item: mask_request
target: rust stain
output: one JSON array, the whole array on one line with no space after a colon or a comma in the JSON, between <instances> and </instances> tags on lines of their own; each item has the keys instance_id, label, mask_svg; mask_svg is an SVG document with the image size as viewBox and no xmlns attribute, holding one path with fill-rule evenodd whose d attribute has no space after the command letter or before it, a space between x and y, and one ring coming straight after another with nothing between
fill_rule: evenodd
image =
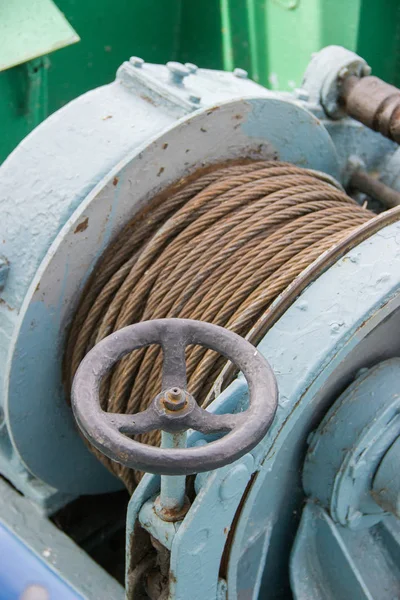
<instances>
[{"instance_id":1,"label":"rust stain","mask_svg":"<svg viewBox=\"0 0 400 600\"><path fill-rule=\"evenodd\" d=\"M163 151L164 150L168 148L168 143L164 143L162 147Z\"/></svg>"},{"instance_id":2,"label":"rust stain","mask_svg":"<svg viewBox=\"0 0 400 600\"><path fill-rule=\"evenodd\" d=\"M0 298L0 304L4 304L6 308L10 311L14 311L15 309L8 304L3 298Z\"/></svg>"},{"instance_id":3,"label":"rust stain","mask_svg":"<svg viewBox=\"0 0 400 600\"><path fill-rule=\"evenodd\" d=\"M220 107L218 106L216 106L212 108L208 111L207 112L207 116L212 114L214 112L220 109Z\"/></svg>"},{"instance_id":4,"label":"rust stain","mask_svg":"<svg viewBox=\"0 0 400 600\"><path fill-rule=\"evenodd\" d=\"M155 100L148 96L143 94L142 96L141 94L141 98L147 102L153 105L157 105L156 104Z\"/></svg>"},{"instance_id":5,"label":"rust stain","mask_svg":"<svg viewBox=\"0 0 400 600\"><path fill-rule=\"evenodd\" d=\"M177 580L177 579L173 571L171 570L170 569L169 577L170 583L172 583L176 584Z\"/></svg>"},{"instance_id":6,"label":"rust stain","mask_svg":"<svg viewBox=\"0 0 400 600\"><path fill-rule=\"evenodd\" d=\"M227 535L228 535L229 531L229 527L225 527L224 530L224 534Z\"/></svg>"},{"instance_id":7,"label":"rust stain","mask_svg":"<svg viewBox=\"0 0 400 600\"><path fill-rule=\"evenodd\" d=\"M117 186L118 182L119 182L119 178L118 177L114 177L113 181L113 185L116 186Z\"/></svg>"},{"instance_id":8,"label":"rust stain","mask_svg":"<svg viewBox=\"0 0 400 600\"><path fill-rule=\"evenodd\" d=\"M86 230L88 226L88 222L89 220L87 216L81 223L79 223L75 229L74 234L82 232Z\"/></svg>"},{"instance_id":9,"label":"rust stain","mask_svg":"<svg viewBox=\"0 0 400 600\"><path fill-rule=\"evenodd\" d=\"M103 119L103 120L107 120L112 118L112 115L106 115L108 116L104 116Z\"/></svg>"}]
</instances>

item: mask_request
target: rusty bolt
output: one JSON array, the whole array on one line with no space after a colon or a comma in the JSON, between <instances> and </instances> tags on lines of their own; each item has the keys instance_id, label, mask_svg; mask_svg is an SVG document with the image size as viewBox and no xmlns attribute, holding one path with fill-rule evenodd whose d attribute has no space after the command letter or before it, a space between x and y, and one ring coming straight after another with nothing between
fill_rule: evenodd
<instances>
[{"instance_id":1,"label":"rusty bolt","mask_svg":"<svg viewBox=\"0 0 400 600\"><path fill-rule=\"evenodd\" d=\"M166 390L163 401L164 406L169 410L174 411L178 411L183 409L186 405L186 396L183 390L177 387Z\"/></svg>"}]
</instances>

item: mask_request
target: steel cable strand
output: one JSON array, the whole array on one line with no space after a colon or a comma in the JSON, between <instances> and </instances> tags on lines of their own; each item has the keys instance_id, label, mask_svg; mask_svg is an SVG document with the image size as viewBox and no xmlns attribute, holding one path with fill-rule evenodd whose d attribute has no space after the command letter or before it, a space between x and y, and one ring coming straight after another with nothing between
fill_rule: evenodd
<instances>
[{"instance_id":1,"label":"steel cable strand","mask_svg":"<svg viewBox=\"0 0 400 600\"><path fill-rule=\"evenodd\" d=\"M230 317L243 303L252 291L271 274L276 272L278 268L302 250L312 246L315 240L326 237L338 232L348 222L331 224L327 228L321 218L319 229L315 232L298 240L290 246L283 247L281 252L277 246L277 255L267 245L267 252L260 252L253 271L248 271L248 276L240 286L240 281L230 280L231 285L225 288L222 287L223 293L215 297L214 301L205 312L201 310L201 306L198 307L198 311L190 315L198 319L218 324L227 323ZM155 375L160 371L162 357L159 353L156 358L154 353L149 363L153 365L151 370L145 374L142 382L145 388L141 390L139 377L136 384L142 397L144 406L151 398L159 382ZM205 349L197 348L192 352L188 352L187 364L190 389L192 371L205 353ZM174 312L164 316L175 316L184 317L186 314ZM292 277L290 271L286 278L290 281ZM286 280L282 285L286 288ZM159 318L158 313L153 318ZM271 258L268 260L268 253ZM244 269L240 274L243 275ZM352 223L354 224L354 215Z\"/></svg>"}]
</instances>

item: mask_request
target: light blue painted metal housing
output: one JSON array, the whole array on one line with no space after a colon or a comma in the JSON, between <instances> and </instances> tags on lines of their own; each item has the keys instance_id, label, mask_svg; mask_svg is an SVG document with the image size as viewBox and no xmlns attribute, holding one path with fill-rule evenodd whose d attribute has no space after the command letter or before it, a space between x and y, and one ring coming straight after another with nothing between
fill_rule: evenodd
<instances>
[{"instance_id":1,"label":"light blue painted metal housing","mask_svg":"<svg viewBox=\"0 0 400 600\"><path fill-rule=\"evenodd\" d=\"M85 281L104 248L133 214L163 188L205 165L243 156L266 158L273 156L329 173L345 184L349 175L349 158L357 155L369 169L376 169L394 178L391 166L397 159L396 145L350 119L328 120L316 84L300 98L272 93L241 77L199 69L178 80L166 66L148 65L134 59L120 67L116 82L82 96L44 122L17 148L0 170L1 252L9 266L8 280L0 294L0 404L6 416L0 425L0 470L16 487L50 513L76 495L117 489L120 484L88 452L77 432L64 396L61 366L66 329ZM304 497L301 476L308 436L359 369L398 355L400 263L400 223L391 224L349 252L304 291L258 345L275 370L280 390L279 409L273 427L258 447L233 465L195 477L196 499L182 523L158 525L150 515L161 483L157 476L145 476L129 503L127 534L128 573L135 566L138 522L171 551L171 599L190 600L263 598L289 594L288 572L289 554L300 518ZM212 411L239 411L247 402L247 383L240 377L211 404ZM332 533L331 518L309 503L304 515L303 530L320 519ZM201 434L190 434L188 444L204 443ZM305 597L292 578L293 589L300 599ZM89 590L87 598L100 598Z\"/></svg>"},{"instance_id":2,"label":"light blue painted metal housing","mask_svg":"<svg viewBox=\"0 0 400 600\"><path fill-rule=\"evenodd\" d=\"M369 369L363 368L354 381L334 403L315 432L308 438L310 444L305 461L303 479L305 492L311 499L304 510L291 557L291 573L292 589L299 600L320 598L324 589L324 598L349 597L366 600L373 598L391 600L398 595L400 588L400 522L389 514L395 514L399 491L398 486L396 451L400 434L398 378L400 370L400 359L396 357L381 362ZM384 465L388 456L391 466L396 462L396 471L392 468L387 472ZM380 472L382 476L375 482Z\"/></svg>"},{"instance_id":3,"label":"light blue painted metal housing","mask_svg":"<svg viewBox=\"0 0 400 600\"><path fill-rule=\"evenodd\" d=\"M9 277L0 305L0 358L5 367L0 373L1 401L5 414L0 440L0 470L21 490L52 510L72 495L116 489L119 485L87 450L76 430L70 410L65 401L61 369L65 331L85 280L105 247L133 213L166 186L206 164L243 156L268 158L273 156L339 176L335 149L327 132L312 115L298 104L279 98L252 82L232 75L199 70L186 78L189 84L192 77L196 85L188 88L191 94L199 89L210 106L193 111L194 106L184 105L181 86L169 83L169 70L163 66L143 65L139 68L127 63L121 67L116 82L85 95L51 117L23 141L1 168L0 193L2 206L14 208L5 210L2 222L3 252L10 266ZM18 166L24 162L24 178L19 176ZM163 84L166 98L158 91ZM149 88L144 94L144 77Z\"/></svg>"}]
</instances>

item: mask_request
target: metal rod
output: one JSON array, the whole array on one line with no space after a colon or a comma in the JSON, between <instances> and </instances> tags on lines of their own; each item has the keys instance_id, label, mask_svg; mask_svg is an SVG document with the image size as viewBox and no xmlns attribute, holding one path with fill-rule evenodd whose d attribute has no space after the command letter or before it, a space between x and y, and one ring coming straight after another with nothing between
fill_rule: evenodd
<instances>
[{"instance_id":1,"label":"metal rod","mask_svg":"<svg viewBox=\"0 0 400 600\"><path fill-rule=\"evenodd\" d=\"M348 115L364 124L368 127L397 142L400 143L400 90L376 77L372 76L359 77L355 76L349 76L344 78L341 84L341 104Z\"/></svg>"},{"instance_id":2,"label":"metal rod","mask_svg":"<svg viewBox=\"0 0 400 600\"><path fill-rule=\"evenodd\" d=\"M185 505L186 498L185 494L186 482L186 476L168 476L166 475L161 477L160 507L161 511L175 512L180 513ZM177 448L186 448L187 431L172 434L162 431L161 443L161 447L166 449Z\"/></svg>"},{"instance_id":3,"label":"metal rod","mask_svg":"<svg viewBox=\"0 0 400 600\"><path fill-rule=\"evenodd\" d=\"M400 193L392 188L384 184L370 175L362 169L357 169L352 175L350 179L350 186L366 194L370 197L380 201L385 207L390 208L400 205Z\"/></svg>"}]
</instances>

